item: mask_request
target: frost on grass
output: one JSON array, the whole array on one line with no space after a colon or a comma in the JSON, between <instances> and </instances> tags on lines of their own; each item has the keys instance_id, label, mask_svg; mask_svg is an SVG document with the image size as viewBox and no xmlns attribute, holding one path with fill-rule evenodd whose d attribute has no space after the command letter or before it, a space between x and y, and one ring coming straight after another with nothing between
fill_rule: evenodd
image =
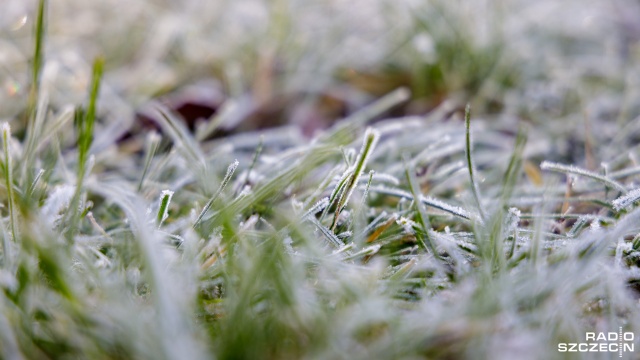
<instances>
[{"instance_id":1,"label":"frost on grass","mask_svg":"<svg viewBox=\"0 0 640 360\"><path fill-rule=\"evenodd\" d=\"M560 164L546 161L541 163L540 168L543 170L547 170L577 175L587 177L600 182L606 186L613 189L617 190L623 193L627 193L627 189L623 185L616 181L606 176L600 175L596 173L571 165Z\"/></svg>"},{"instance_id":2,"label":"frost on grass","mask_svg":"<svg viewBox=\"0 0 640 360\"><path fill-rule=\"evenodd\" d=\"M5 0L0 15L0 73L0 111L3 152L0 164L0 358L100 358L172 359L429 358L558 358L557 343L582 341L585 332L639 332L640 245L637 138L640 134L640 100L635 96L640 32L634 21L640 5L628 0L562 1L451 2L447 0L297 1L182 1L180 5L160 0L38 1ZM213 114L183 122L184 110L172 105L194 81L210 84ZM101 78L89 68L97 54L106 59L100 94L87 90ZM528 145L509 159L519 126L527 125ZM88 103L95 111L95 126L83 127L78 106ZM536 165L542 159L541 169L589 180L566 184L555 176L540 176ZM263 128L291 120L313 129L303 137L297 125ZM473 103L473 126L465 127L465 103ZM138 122L148 114L162 137ZM504 188L506 173L514 187ZM70 207L78 216L65 217Z\"/></svg>"},{"instance_id":3,"label":"frost on grass","mask_svg":"<svg viewBox=\"0 0 640 360\"><path fill-rule=\"evenodd\" d=\"M613 208L618 212L627 208L634 204L636 201L640 200L640 188L633 190L626 194L612 201Z\"/></svg>"},{"instance_id":4,"label":"frost on grass","mask_svg":"<svg viewBox=\"0 0 640 360\"><path fill-rule=\"evenodd\" d=\"M203 219L213 204L216 199L220 196L231 179L239 164L238 160L234 160L232 164L230 164L222 181L219 187L214 196L209 199L205 205L197 218L194 223L194 227L198 225ZM242 192L246 191L242 188Z\"/></svg>"},{"instance_id":5,"label":"frost on grass","mask_svg":"<svg viewBox=\"0 0 640 360\"><path fill-rule=\"evenodd\" d=\"M357 186L360 178L366 167L370 157L377 144L380 135L378 131L370 128L368 128L365 133L363 145L353 166L352 166L344 173L347 174L345 185L343 190L338 198L337 209L334 218L333 227L336 226L340 212L349 202L350 198Z\"/></svg>"},{"instance_id":6,"label":"frost on grass","mask_svg":"<svg viewBox=\"0 0 640 360\"><path fill-rule=\"evenodd\" d=\"M474 219L479 219L479 217L460 207L448 204L440 200L427 196L421 195L420 199L424 204L467 220ZM413 195L403 190L381 186L370 186L370 191L393 196L413 200Z\"/></svg>"},{"instance_id":7,"label":"frost on grass","mask_svg":"<svg viewBox=\"0 0 640 360\"><path fill-rule=\"evenodd\" d=\"M40 212L44 222L53 229L56 222L62 218L62 211L67 210L74 193L74 186L63 185L57 187L53 190L51 192L49 196L40 210Z\"/></svg>"},{"instance_id":8,"label":"frost on grass","mask_svg":"<svg viewBox=\"0 0 640 360\"><path fill-rule=\"evenodd\" d=\"M171 200L174 194L174 192L170 190L162 190L159 201L159 206L158 213L156 221L158 227L161 227L163 223L169 216L168 211Z\"/></svg>"}]
</instances>

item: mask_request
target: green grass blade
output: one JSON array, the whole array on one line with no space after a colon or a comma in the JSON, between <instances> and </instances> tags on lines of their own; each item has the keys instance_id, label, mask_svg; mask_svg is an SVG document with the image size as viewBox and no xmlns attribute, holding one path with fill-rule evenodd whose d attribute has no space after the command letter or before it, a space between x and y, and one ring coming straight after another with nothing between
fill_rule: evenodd
<instances>
[{"instance_id":1,"label":"green grass blade","mask_svg":"<svg viewBox=\"0 0 640 360\"><path fill-rule=\"evenodd\" d=\"M45 25L47 0L39 0L36 22L35 37L34 52L34 56L31 70L32 72L32 90L31 94L32 98L32 104L35 105L35 98L38 92L40 83L40 76L44 61L43 50L44 46L46 23Z\"/></svg>"},{"instance_id":2,"label":"green grass blade","mask_svg":"<svg viewBox=\"0 0 640 360\"><path fill-rule=\"evenodd\" d=\"M484 213L483 206L480 200L479 191L475 180L474 171L474 167L472 161L472 143L471 136L470 113L470 106L471 105L467 104L465 110L465 127L466 131L465 135L466 155L467 166L470 180L471 187L475 202L482 220L484 221L486 217Z\"/></svg>"},{"instance_id":3,"label":"green grass blade","mask_svg":"<svg viewBox=\"0 0 640 360\"><path fill-rule=\"evenodd\" d=\"M69 209L67 217L65 236L68 242L72 243L74 234L80 218L80 214L79 209L81 205L82 192L87 169L87 164L89 157L89 153L93 139L94 125L96 118L97 105L101 81L103 73L103 59L97 58L93 65L91 85L90 84L88 105L86 111L79 107L76 110L74 118L74 124L76 128L77 134L78 167L75 193L69 205Z\"/></svg>"},{"instance_id":4,"label":"green grass blade","mask_svg":"<svg viewBox=\"0 0 640 360\"><path fill-rule=\"evenodd\" d=\"M324 219L333 205L339 198L340 195L344 190L349 180L353 174L351 169L347 168L333 190L329 197L329 204L324 210L320 218L320 220Z\"/></svg>"},{"instance_id":5,"label":"green grass blade","mask_svg":"<svg viewBox=\"0 0 640 360\"><path fill-rule=\"evenodd\" d=\"M174 192L169 190L163 190L160 197L160 203L157 215L156 222L158 228L160 228L165 220L168 218L168 209Z\"/></svg>"},{"instance_id":6,"label":"green grass blade","mask_svg":"<svg viewBox=\"0 0 640 360\"><path fill-rule=\"evenodd\" d=\"M86 162L93 139L93 130L96 118L97 105L101 82L103 74L104 60L101 58L97 58L94 62L93 67L91 84L89 96L89 101L79 137L78 141L81 167L85 166ZM80 170L84 172L84 168Z\"/></svg>"},{"instance_id":7,"label":"green grass blade","mask_svg":"<svg viewBox=\"0 0 640 360\"><path fill-rule=\"evenodd\" d=\"M44 56L43 52L45 39L46 27L46 16L47 0L40 0L38 4L34 33L34 44L33 57L31 67L31 83L27 107L27 123L28 123L25 143L26 147L25 151L23 155L24 159L24 174L22 186L25 188L31 184L33 175L31 172L33 168L34 148L37 134L41 129L41 124L38 124L38 114L43 118L46 112L46 107L39 107L40 84L41 74L44 62Z\"/></svg>"},{"instance_id":8,"label":"green grass blade","mask_svg":"<svg viewBox=\"0 0 640 360\"><path fill-rule=\"evenodd\" d=\"M503 177L502 189L502 204L505 205L511 198L516 185L522 164L524 148L527 141L525 130L521 128L516 137L514 148L511 158L506 171Z\"/></svg>"},{"instance_id":9,"label":"green grass blade","mask_svg":"<svg viewBox=\"0 0 640 360\"><path fill-rule=\"evenodd\" d=\"M414 200L413 203L415 208L417 224L421 227L415 233L418 244L422 247L424 251L429 252L435 257L439 259L440 258L432 238L429 233L431 231L431 227L424 203L418 200ZM415 175L415 170L408 165L408 160L404 159L406 166L405 173L413 199L421 199L422 195Z\"/></svg>"},{"instance_id":10,"label":"green grass blade","mask_svg":"<svg viewBox=\"0 0 640 360\"><path fill-rule=\"evenodd\" d=\"M7 205L9 213L9 218L11 238L14 242L18 241L18 231L17 216L15 206L15 198L13 186L13 171L12 156L9 143L11 140L11 130L8 123L3 123L1 127L2 134L4 162L3 160L4 179L7 195Z\"/></svg>"},{"instance_id":11,"label":"green grass blade","mask_svg":"<svg viewBox=\"0 0 640 360\"><path fill-rule=\"evenodd\" d=\"M161 138L157 132L150 132L146 139L145 153L145 157L142 175L141 176L137 187L138 191L142 190L146 177L148 173L151 162L159 146Z\"/></svg>"},{"instance_id":12,"label":"green grass blade","mask_svg":"<svg viewBox=\"0 0 640 360\"><path fill-rule=\"evenodd\" d=\"M522 161L522 156L526 142L525 130L521 128L516 137L513 151L507 168L503 176L502 191L499 205L494 211L488 222L489 228L483 230L489 230L488 238L479 240L480 249L487 252L482 254L491 261L491 272L502 271L505 269L505 262L507 258L512 258L515 250L515 246L517 231L512 232L515 234L511 249L505 254L504 243L514 227L517 230L517 225L510 224L505 228L505 218L509 221L517 218L517 209L513 209L507 210L507 206L515 188L520 172ZM491 244L488 248L483 244Z\"/></svg>"},{"instance_id":13,"label":"green grass blade","mask_svg":"<svg viewBox=\"0 0 640 360\"><path fill-rule=\"evenodd\" d=\"M308 217L307 219L318 228L331 245L332 245L337 249L339 249L345 245L343 241L338 238L333 231L322 224L316 219L313 217Z\"/></svg>"},{"instance_id":14,"label":"green grass blade","mask_svg":"<svg viewBox=\"0 0 640 360\"><path fill-rule=\"evenodd\" d=\"M203 208L199 215L195 221L193 226L194 228L198 226L211 207L215 201L221 194L231 179L233 175L239 164L239 163L236 159L228 168L226 173L218 189L214 195L210 198Z\"/></svg>"},{"instance_id":15,"label":"green grass blade","mask_svg":"<svg viewBox=\"0 0 640 360\"><path fill-rule=\"evenodd\" d=\"M264 137L262 134L260 137L260 141L253 156L251 164L247 170L246 176L244 181L243 182L243 187L248 184L249 184L251 172L253 171L257 163L259 157L262 151L264 144Z\"/></svg>"},{"instance_id":16,"label":"green grass blade","mask_svg":"<svg viewBox=\"0 0 640 360\"><path fill-rule=\"evenodd\" d=\"M378 131L368 128L365 134L364 141L362 147L352 171L352 176L350 176L338 201L332 225L332 230L335 230L340 213L348 202L353 192L357 186L359 180L376 145L380 135Z\"/></svg>"}]
</instances>

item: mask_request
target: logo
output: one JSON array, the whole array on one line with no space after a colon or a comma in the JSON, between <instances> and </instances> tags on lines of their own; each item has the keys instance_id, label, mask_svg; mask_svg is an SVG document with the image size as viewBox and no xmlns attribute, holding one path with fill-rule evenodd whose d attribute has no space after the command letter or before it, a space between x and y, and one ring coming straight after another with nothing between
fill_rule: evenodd
<instances>
[{"instance_id":1,"label":"logo","mask_svg":"<svg viewBox=\"0 0 640 360\"><path fill-rule=\"evenodd\" d=\"M623 332L621 326L618 332L586 332L584 342L576 343L558 343L558 352L577 352L581 353L592 352L599 352L618 353L619 357L623 357L623 353L635 351L635 336L633 332Z\"/></svg>"}]
</instances>

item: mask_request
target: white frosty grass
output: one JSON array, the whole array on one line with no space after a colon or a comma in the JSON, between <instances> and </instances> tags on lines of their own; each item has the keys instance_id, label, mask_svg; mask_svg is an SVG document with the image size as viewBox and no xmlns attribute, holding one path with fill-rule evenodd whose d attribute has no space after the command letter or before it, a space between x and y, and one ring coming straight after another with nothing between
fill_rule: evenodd
<instances>
[{"instance_id":1,"label":"white frosty grass","mask_svg":"<svg viewBox=\"0 0 640 360\"><path fill-rule=\"evenodd\" d=\"M420 200L427 205L467 220L474 219L479 219L479 216L475 215L460 207L448 204L440 200L426 196L421 196ZM413 200L413 195L407 191L383 186L372 186L369 191L391 195L407 199Z\"/></svg>"},{"instance_id":2,"label":"white frosty grass","mask_svg":"<svg viewBox=\"0 0 640 360\"><path fill-rule=\"evenodd\" d=\"M329 199L326 197L320 200L314 205L304 214L300 217L305 220L307 217L312 216L325 209L329 204Z\"/></svg>"},{"instance_id":3,"label":"white frosty grass","mask_svg":"<svg viewBox=\"0 0 640 360\"><path fill-rule=\"evenodd\" d=\"M636 201L640 200L640 188L633 190L626 194L612 201L613 206L616 211L620 211L631 206Z\"/></svg>"},{"instance_id":4,"label":"white frosty grass","mask_svg":"<svg viewBox=\"0 0 640 360\"><path fill-rule=\"evenodd\" d=\"M590 171L585 170L572 165L567 165L555 163L545 161L540 164L540 168L543 170L547 170L566 173L578 175L590 178L600 182L613 189L615 189L623 193L627 193L627 189L621 184L612 179L609 178Z\"/></svg>"},{"instance_id":5,"label":"white frosty grass","mask_svg":"<svg viewBox=\"0 0 640 360\"><path fill-rule=\"evenodd\" d=\"M67 209L75 191L75 187L67 185L61 185L55 187L51 192L49 196L40 210L43 221L53 229L56 221L62 218L62 212Z\"/></svg>"},{"instance_id":6,"label":"white frosty grass","mask_svg":"<svg viewBox=\"0 0 640 360\"><path fill-rule=\"evenodd\" d=\"M31 92L36 0L4 0L0 13L0 111L3 153L0 169L0 358L272 359L565 358L556 350L558 342L581 342L586 332L640 332L638 297L640 250L638 170L640 125L638 2L630 0L503 1L325 0L265 1L49 0L39 89ZM348 114L342 121L306 139L295 125L204 141L217 130L233 128L261 105L286 102L285 118L293 118L321 94L343 101ZM106 60L85 186L76 186L78 155L73 123L75 106L85 104L95 56ZM195 136L157 97L166 92L179 93L192 84L221 95L219 112L195 125ZM502 187L519 126L526 123L528 138L513 190ZM132 126L137 111L155 115L163 134L138 132L117 143ZM472 103L470 159L465 159L464 103ZM467 165L472 165L478 199L474 201ZM72 210L78 213L77 225L62 215ZM431 246L418 246L420 240L432 240Z\"/></svg>"}]
</instances>

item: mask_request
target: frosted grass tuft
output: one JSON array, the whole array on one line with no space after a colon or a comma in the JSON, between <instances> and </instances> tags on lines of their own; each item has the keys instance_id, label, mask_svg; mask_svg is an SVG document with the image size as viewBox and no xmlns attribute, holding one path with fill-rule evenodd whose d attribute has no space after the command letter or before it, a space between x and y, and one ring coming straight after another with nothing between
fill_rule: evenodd
<instances>
[{"instance_id":1,"label":"frosted grass tuft","mask_svg":"<svg viewBox=\"0 0 640 360\"><path fill-rule=\"evenodd\" d=\"M57 221L62 218L62 210L68 209L74 194L75 187L67 185L62 185L54 188L40 210L40 213L45 223L52 229L53 229Z\"/></svg>"},{"instance_id":2,"label":"frosted grass tuft","mask_svg":"<svg viewBox=\"0 0 640 360\"><path fill-rule=\"evenodd\" d=\"M612 201L612 205L615 211L619 212L633 205L636 201L640 200L640 188L637 188L622 196Z\"/></svg>"},{"instance_id":3,"label":"frosted grass tuft","mask_svg":"<svg viewBox=\"0 0 640 360\"><path fill-rule=\"evenodd\" d=\"M365 133L362 147L354 165L347 171L351 174L347 179L342 192L338 199L336 211L334 217L332 228L335 228L341 211L348 203L352 194L358 185L359 180L376 145L380 136L379 132L373 128L368 128Z\"/></svg>"}]
</instances>

